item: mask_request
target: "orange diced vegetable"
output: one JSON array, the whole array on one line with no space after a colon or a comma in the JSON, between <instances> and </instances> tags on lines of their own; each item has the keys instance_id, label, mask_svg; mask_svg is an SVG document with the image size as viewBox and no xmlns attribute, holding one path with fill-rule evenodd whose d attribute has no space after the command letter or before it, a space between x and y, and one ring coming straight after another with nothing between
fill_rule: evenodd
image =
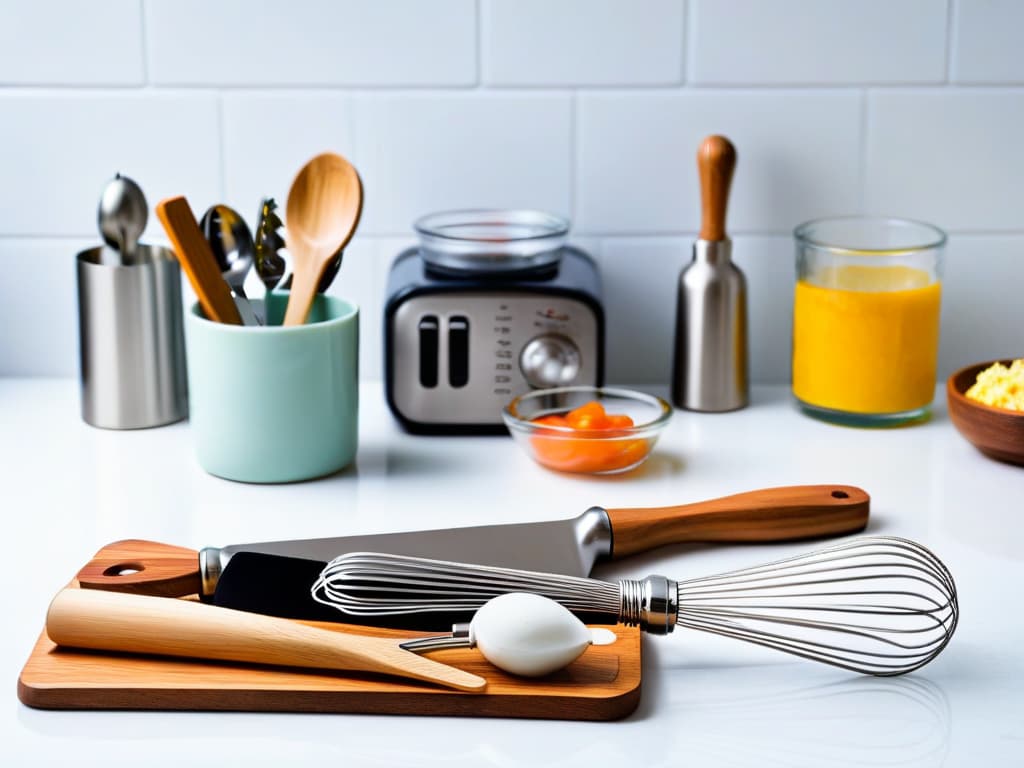
<instances>
[{"instance_id":1,"label":"orange diced vegetable","mask_svg":"<svg viewBox=\"0 0 1024 768\"><path fill-rule=\"evenodd\" d=\"M544 465L561 471L586 473L607 472L630 467L642 460L649 449L647 438L629 439L619 431L634 427L633 420L626 414L607 414L603 406L597 401L591 401L563 415L547 415L533 420L535 424L548 426L571 427L578 431L605 431L608 435L576 437L552 431L538 431L531 439L537 460Z\"/></svg>"},{"instance_id":2,"label":"orange diced vegetable","mask_svg":"<svg viewBox=\"0 0 1024 768\"><path fill-rule=\"evenodd\" d=\"M581 430L604 429L607 423L607 415L602 405L596 401L591 401L582 406L569 412L565 417L569 424L573 428Z\"/></svg>"},{"instance_id":3,"label":"orange diced vegetable","mask_svg":"<svg viewBox=\"0 0 1024 768\"><path fill-rule=\"evenodd\" d=\"M634 425L632 418L625 414L614 414L608 416L608 427L616 429L628 428L632 428Z\"/></svg>"}]
</instances>

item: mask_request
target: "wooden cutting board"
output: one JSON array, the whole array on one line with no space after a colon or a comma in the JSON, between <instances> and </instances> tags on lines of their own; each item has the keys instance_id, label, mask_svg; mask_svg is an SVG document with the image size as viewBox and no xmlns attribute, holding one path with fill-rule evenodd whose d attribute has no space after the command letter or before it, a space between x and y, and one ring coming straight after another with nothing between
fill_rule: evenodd
<instances>
[{"instance_id":1,"label":"wooden cutting board","mask_svg":"<svg viewBox=\"0 0 1024 768\"><path fill-rule=\"evenodd\" d=\"M580 658L561 671L539 679L518 678L498 670L473 649L448 649L431 652L429 657L487 678L488 684L485 693L468 693L382 676L303 671L276 667L77 650L56 647L43 630L18 679L18 696L26 706L49 709L85 709L210 710L443 715L594 720L614 720L630 714L639 702L641 687L641 633L636 627L608 626L619 638L614 644L590 647ZM418 633L332 623L306 622L325 629L379 637L409 638Z\"/></svg>"}]
</instances>

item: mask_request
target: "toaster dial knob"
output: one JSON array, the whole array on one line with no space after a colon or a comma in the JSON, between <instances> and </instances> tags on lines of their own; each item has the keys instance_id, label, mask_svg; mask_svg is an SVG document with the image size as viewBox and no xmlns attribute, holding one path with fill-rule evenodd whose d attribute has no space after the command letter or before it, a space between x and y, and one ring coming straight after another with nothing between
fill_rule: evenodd
<instances>
[{"instance_id":1,"label":"toaster dial knob","mask_svg":"<svg viewBox=\"0 0 1024 768\"><path fill-rule=\"evenodd\" d=\"M569 338L555 334L547 334L536 337L528 342L522 351L519 359L521 371L532 388L546 388L569 385L576 379L581 367L581 358L579 350Z\"/></svg>"}]
</instances>

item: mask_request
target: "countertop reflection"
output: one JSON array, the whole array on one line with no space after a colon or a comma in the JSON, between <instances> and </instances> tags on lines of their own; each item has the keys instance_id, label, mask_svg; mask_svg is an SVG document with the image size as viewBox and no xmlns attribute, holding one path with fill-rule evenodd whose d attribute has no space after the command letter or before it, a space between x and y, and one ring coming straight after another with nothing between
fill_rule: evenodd
<instances>
[{"instance_id":1,"label":"countertop reflection","mask_svg":"<svg viewBox=\"0 0 1024 768\"><path fill-rule=\"evenodd\" d=\"M10 699L0 722L0 764L102 766L132 761L152 766L333 763L348 766L529 766L565 768L629 763L647 766L911 766L1024 764L1024 651L1024 620L1009 600L1023 579L1024 469L994 462L978 454L952 427L938 398L932 420L913 427L875 431L837 427L811 420L793 408L786 388L755 388L751 407L728 415L676 413L648 466L615 479L559 475L533 464L507 437L425 438L403 434L387 413L379 381L365 384L360 393L360 444L356 466L320 481L280 486L243 485L208 476L196 464L187 423L136 432L108 432L87 427L79 418L77 383L69 380L0 380L0 465L5 468L3 529L16 586L5 594L7 631L0 635ZM962 612L957 634L940 658L916 673L896 679L866 678L690 630L644 640L643 696L637 710L622 721L607 723L494 719L233 713L65 712L30 710L16 701L12 686L41 628L49 599L100 546L122 538L143 538L196 548L242 542L574 517L589 507L665 506L777 485L833 482L862 486L873 495L869 532L915 538L934 550L955 574ZM595 575L611 579L660 573L682 580L797 554L815 544L671 547L597 567Z\"/></svg>"}]
</instances>

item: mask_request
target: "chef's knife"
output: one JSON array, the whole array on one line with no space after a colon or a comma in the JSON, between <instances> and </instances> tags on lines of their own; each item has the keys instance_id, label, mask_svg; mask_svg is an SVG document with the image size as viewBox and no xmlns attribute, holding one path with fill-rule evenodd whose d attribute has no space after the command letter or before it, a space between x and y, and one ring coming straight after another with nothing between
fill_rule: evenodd
<instances>
[{"instance_id":1,"label":"chef's knife","mask_svg":"<svg viewBox=\"0 0 1024 768\"><path fill-rule=\"evenodd\" d=\"M670 544L693 542L771 542L847 534L864 529L869 515L869 495L861 489L844 485L817 485L771 488L673 507L604 509L596 506L575 518L565 520L234 545L221 548L205 548L202 552L150 542L124 541L107 547L77 574L81 587L172 597L195 594L218 605L303 618L323 618L316 604L294 607L292 584L305 584L305 594L326 562L350 551L373 551L585 576L598 560L618 558ZM227 580L228 572L235 571L235 579Z\"/></svg>"}]
</instances>

